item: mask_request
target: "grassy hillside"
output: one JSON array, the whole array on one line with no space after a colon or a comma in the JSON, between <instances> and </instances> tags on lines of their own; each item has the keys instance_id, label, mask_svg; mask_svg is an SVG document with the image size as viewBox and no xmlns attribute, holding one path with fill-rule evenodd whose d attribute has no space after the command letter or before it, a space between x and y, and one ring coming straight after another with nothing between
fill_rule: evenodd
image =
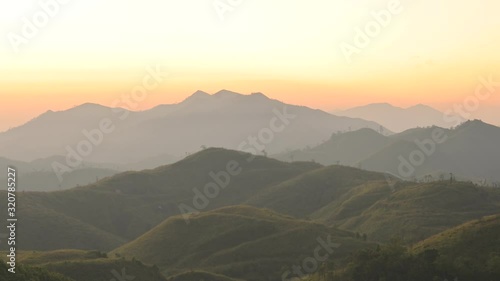
<instances>
[{"instance_id":1,"label":"grassy hillside","mask_svg":"<svg viewBox=\"0 0 500 281\"><path fill-rule=\"evenodd\" d=\"M333 205L336 201L339 205L349 199L345 195L349 194L354 188L370 183L376 185L386 186L385 193L390 192L390 188L386 184L385 176L379 173L369 172L354 168L343 166L329 166L309 172L303 174L267 189L249 199L246 203L254 206L269 208L279 212L284 213L298 217L308 217L315 212L328 205ZM363 209L365 204L358 204L362 202L357 202L358 208Z\"/></svg>"},{"instance_id":2,"label":"grassy hillside","mask_svg":"<svg viewBox=\"0 0 500 281\"><path fill-rule=\"evenodd\" d=\"M125 276L139 280L158 281L165 281L165 279L156 267L152 266L147 266L139 261L129 261L121 259L97 259L93 260L73 261L63 261L55 263L45 264L43 267L51 271L56 272L69 277L77 281L100 281L119 280L120 276Z\"/></svg>"},{"instance_id":3,"label":"grassy hillside","mask_svg":"<svg viewBox=\"0 0 500 281\"><path fill-rule=\"evenodd\" d=\"M99 281L120 280L127 277L126 280L132 280L129 278L152 281L166 281L156 267L145 265L139 261L131 260L108 258L106 254L101 252L95 251L69 250L59 250L46 252L32 251L22 251L18 252L17 261L24 266L31 268L35 266L38 268L43 268L42 272L47 271L53 273L57 276L64 276L75 281ZM45 281L44 278L39 281Z\"/></svg>"},{"instance_id":4,"label":"grassy hillside","mask_svg":"<svg viewBox=\"0 0 500 281\"><path fill-rule=\"evenodd\" d=\"M306 173L281 183L253 196L246 203L254 206L270 208L276 211L298 217L316 219L329 225L352 231L368 234L369 239L386 242L395 237L402 237L408 242L415 242L470 220L500 212L500 189L480 187L470 183L442 181L422 184L418 183L395 181L393 186L389 185L384 174L340 166L329 166Z\"/></svg>"},{"instance_id":5,"label":"grassy hillside","mask_svg":"<svg viewBox=\"0 0 500 281\"><path fill-rule=\"evenodd\" d=\"M70 248L79 249L91 249L108 250L123 244L126 240L96 227L91 224L85 223L67 214L59 212L44 206L35 200L31 195L49 195L43 194L17 193L17 215L19 222L17 225L17 241L24 249L37 250L46 250ZM7 201L6 192L0 191L0 199L3 203ZM5 250L8 245L1 243L0 250ZM5 219L5 212L1 215Z\"/></svg>"},{"instance_id":6,"label":"grassy hillside","mask_svg":"<svg viewBox=\"0 0 500 281\"><path fill-rule=\"evenodd\" d=\"M415 245L413 249L417 253L432 249L437 249L441 254L452 257L457 260L467 261L482 264L486 264L495 259L500 262L500 214L498 215L487 216L477 220L471 221L440 233L429 238Z\"/></svg>"},{"instance_id":7,"label":"grassy hillside","mask_svg":"<svg viewBox=\"0 0 500 281\"><path fill-rule=\"evenodd\" d=\"M46 269L35 267L16 265L16 271L14 274L7 271L9 267L3 261L0 265L0 280L5 281L76 281L60 274L59 273L51 272Z\"/></svg>"},{"instance_id":8,"label":"grassy hillside","mask_svg":"<svg viewBox=\"0 0 500 281\"><path fill-rule=\"evenodd\" d=\"M424 184L414 184L403 187L376 202L360 214L342 221L340 227L365 233L372 239L380 241L387 241L393 237L401 237L408 242L415 242L465 222L485 216L500 213L500 189L478 187L470 183L460 182L435 182ZM326 211L318 219L329 222L335 222L335 216L331 217ZM336 212L335 208L330 213Z\"/></svg>"},{"instance_id":9,"label":"grassy hillside","mask_svg":"<svg viewBox=\"0 0 500 281\"><path fill-rule=\"evenodd\" d=\"M218 195L205 200L208 205L198 211L208 211L227 206L243 204L266 208L302 219L313 219L341 229L367 234L370 241L389 241L393 236L403 237L408 242L415 242L470 220L500 212L500 189L478 187L470 183L441 181L423 184L418 183L395 181L396 186L390 186L384 174L343 166L324 167L310 162L286 163L260 156L253 158L248 154L221 149L207 149L178 162L151 170L124 173L107 178L88 186L55 192L18 192L18 214L20 219L18 240L28 250L82 249L108 251L139 237L170 217L180 214L179 203L193 207L194 187L202 193L206 184L215 182L210 173L219 173L226 170L228 163L238 164L239 174L227 177L229 184L224 188L220 188ZM6 201L5 192L0 192L0 200ZM5 219L5 213L0 213L0 219Z\"/></svg>"},{"instance_id":10,"label":"grassy hillside","mask_svg":"<svg viewBox=\"0 0 500 281\"><path fill-rule=\"evenodd\" d=\"M17 260L21 263L25 265L42 265L46 264L59 262L64 261L78 261L98 259L107 257L106 253L98 251L90 251L71 249L64 249L66 250L46 251L18 251Z\"/></svg>"},{"instance_id":11,"label":"grassy hillside","mask_svg":"<svg viewBox=\"0 0 500 281\"><path fill-rule=\"evenodd\" d=\"M190 271L181 273L173 276L168 279L170 281L190 281L194 280L213 281L238 281L242 279L235 279L225 276L204 271L200 271L196 270L194 271Z\"/></svg>"},{"instance_id":12,"label":"grassy hillside","mask_svg":"<svg viewBox=\"0 0 500 281\"><path fill-rule=\"evenodd\" d=\"M318 238L326 239L330 235L333 242L341 244L331 256L336 259L345 257L354 250L365 248L370 244L354 238L352 233L331 228L312 222L297 220L271 211L245 206L237 206L224 208L202 213L192 218L190 223L186 224L181 217L172 217L139 238L111 252L110 256L136 258L147 263L155 264L164 270L164 274L171 275L188 269L195 268L236 278L248 280L279 280L285 266L291 266L300 262L307 256L311 256L314 250L318 245Z\"/></svg>"},{"instance_id":13,"label":"grassy hillside","mask_svg":"<svg viewBox=\"0 0 500 281\"><path fill-rule=\"evenodd\" d=\"M365 249L353 254L346 265L326 270L321 270L305 280L312 281L341 280L345 281L392 280L418 281L427 280L478 280L493 281L500 280L500 239L498 235L500 231L500 215L493 215L469 222L445 231L427 239L409 248L403 247L395 240L388 244L374 249Z\"/></svg>"},{"instance_id":14,"label":"grassy hillside","mask_svg":"<svg viewBox=\"0 0 500 281\"><path fill-rule=\"evenodd\" d=\"M356 131L333 134L329 140L315 147L285 152L272 156L282 161L307 160L314 160L324 165L340 164L354 166L373 171L389 172L407 180L421 179L430 174L434 179L453 173L457 179L477 181L484 181L491 186L500 183L500 168L497 161L500 157L498 146L500 139L500 128L483 122L479 120L468 121L453 129L440 128L435 126L410 129L400 133L388 136L382 135L371 129L361 129ZM421 153L425 158L422 163L411 165L414 169L413 173L400 172L400 164L405 161L410 161L410 155L419 161L415 153Z\"/></svg>"},{"instance_id":15,"label":"grassy hillside","mask_svg":"<svg viewBox=\"0 0 500 281\"><path fill-rule=\"evenodd\" d=\"M228 163L237 163L240 173L229 178L229 183L202 211L229 205L239 204L252 195L270 186L321 166L313 163L285 163L260 156L253 158L248 154L216 148L205 150L174 164L139 172L127 172L107 178L88 186L62 191L44 193L34 192L18 192L18 214L26 223L20 225L19 238L28 249L37 250L50 250L67 248L109 250L128 240L138 237L170 216L180 214L179 204L183 203L193 207L194 187L203 192L204 185L216 181L210 176L210 172L218 173L227 170ZM0 199L5 202L5 192L0 192ZM0 218L5 219L6 213L1 213Z\"/></svg>"}]
</instances>

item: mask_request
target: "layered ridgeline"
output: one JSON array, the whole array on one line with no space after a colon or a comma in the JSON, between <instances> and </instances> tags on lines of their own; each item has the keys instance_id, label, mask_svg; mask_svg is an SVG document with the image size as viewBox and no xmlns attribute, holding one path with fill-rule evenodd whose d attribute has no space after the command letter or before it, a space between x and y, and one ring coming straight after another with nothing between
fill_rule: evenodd
<instances>
[{"instance_id":1,"label":"layered ridgeline","mask_svg":"<svg viewBox=\"0 0 500 281\"><path fill-rule=\"evenodd\" d=\"M309 162L286 163L265 157L221 149L211 148L185 158L177 163L139 172L127 172L104 179L90 185L63 191L41 193L33 192L21 192L17 194L17 209L19 218L26 222L18 225L18 241L26 249L36 250L73 249L96 249L104 251L111 250L142 235L170 217L181 214L188 222L193 214L228 206L243 204L266 208L295 217L315 220L350 231L367 234L370 241L387 241L396 236L404 236L407 242L417 241L464 222L499 212L500 189L479 186L469 183L444 180L428 183L401 182L384 174L338 165L325 167ZM0 200L6 200L6 192L0 192ZM6 219L3 212L0 219Z\"/></svg>"},{"instance_id":2,"label":"layered ridgeline","mask_svg":"<svg viewBox=\"0 0 500 281\"><path fill-rule=\"evenodd\" d=\"M339 260L360 249L376 247L374 245L356 238L355 234L329 227L314 222L299 220L270 211L246 206L235 206L215 210L195 215L187 225L182 217L172 217L137 239L111 252L110 256L136 258L147 263L158 265L166 276L182 274L192 268L224 275L234 278L248 280L280 280L284 274L291 278L297 274L287 273L295 265L302 266L304 258L313 257L315 252L323 258L313 267L319 267L326 259ZM307 273L302 267L303 274Z\"/></svg>"},{"instance_id":3,"label":"layered ridgeline","mask_svg":"<svg viewBox=\"0 0 500 281\"><path fill-rule=\"evenodd\" d=\"M500 181L500 150L497 145L500 141L500 128L477 120L466 122L453 129L448 129L433 127L411 129L401 133L387 136L376 131L369 129L333 134L329 140L320 145L307 149L291 151L271 156L277 159L284 161L314 160L325 165L340 164L354 166L373 171L388 172L400 178L434 180L442 178L450 178L450 172L456 179L469 180L483 184L494 185L499 185Z\"/></svg>"},{"instance_id":4,"label":"layered ridgeline","mask_svg":"<svg viewBox=\"0 0 500 281\"><path fill-rule=\"evenodd\" d=\"M19 222L17 230L17 244L24 250L43 250L76 249L106 251L108 255L89 260L81 257L81 252L64 250L22 259L20 264L28 267L39 266L79 281L77 268L109 274L113 269L121 270L122 262L128 263L127 268L136 266L138 271L145 270L151 274L161 274L175 280L188 280L192 278L203 278L207 280L264 280L278 280L313 254L318 245L339 245L329 254L336 265L348 266L347 256L359 250L371 251L377 248L372 243L387 242L396 237L409 244L422 240L471 220L500 213L500 189L475 185L471 183L445 180L426 183L404 182L385 174L339 165L325 167L313 162L282 162L266 157L217 148L209 148L175 163L150 170L122 173L99 181L90 185L63 191L47 192L17 192L17 211ZM318 268L330 269L332 264L317 262ZM4 192L0 192L0 200L6 200ZM98 278L89 273L89 278ZM0 219L5 220L5 213Z\"/></svg>"},{"instance_id":5,"label":"layered ridgeline","mask_svg":"<svg viewBox=\"0 0 500 281\"><path fill-rule=\"evenodd\" d=\"M286 163L260 156L255 157L249 154L221 149L207 149L173 164L139 172L127 172L104 179L90 185L63 191L39 193L35 192L17 192L17 214L25 223L19 224L18 239L25 249L40 250L62 249L66 248L110 250L127 241L138 237L172 215L181 214L181 210L188 212L209 210L224 206L240 204L253 195L268 187L321 166L314 163ZM203 195L206 184L218 185L220 192L214 199ZM6 192L0 192L0 200L6 201ZM6 214L1 212L0 217L5 218Z\"/></svg>"},{"instance_id":6,"label":"layered ridgeline","mask_svg":"<svg viewBox=\"0 0 500 281\"><path fill-rule=\"evenodd\" d=\"M403 238L407 242L415 242L467 221L500 212L500 189L480 186L465 182L440 181L425 183L402 182L381 173L371 172L349 167L337 166L329 166L309 172L271 187L249 199L246 203L256 206L270 208L279 212L303 218L311 218L340 228L367 234L369 239L386 242L395 237Z\"/></svg>"},{"instance_id":7,"label":"layered ridgeline","mask_svg":"<svg viewBox=\"0 0 500 281\"><path fill-rule=\"evenodd\" d=\"M52 164L56 161L64 163L66 158L62 156L54 156L46 158L34 160L29 162L12 160L6 158L0 157L0 169L5 172L9 166L17 169L17 190L22 191L49 191L67 189L80 185L86 185L95 182L100 179L116 174L125 167L121 167L107 163L98 163L82 162L79 167L69 170L60 179L53 169ZM0 182L7 182L6 174L0 175ZM6 190L6 185L2 185L0 189Z\"/></svg>"},{"instance_id":8,"label":"layered ridgeline","mask_svg":"<svg viewBox=\"0 0 500 281\"><path fill-rule=\"evenodd\" d=\"M56 112L49 111L19 127L0 133L0 156L27 161L59 155L71 155L71 164L78 164L79 157L88 162L134 163L141 162L145 165L162 155L165 161L169 157L184 157L186 153L198 152L201 146L213 146L247 150L254 149L248 136L256 136L258 142L256 152L260 152L265 149L268 153L276 153L284 149L294 149L316 144L328 138L333 131L366 128L378 129L380 125L374 122L348 117L340 117L318 110L287 104L268 98L262 94L243 95L223 90L212 95L199 91L180 103L171 105L161 105L147 111L132 111L122 108L110 108L94 104L84 104L68 110ZM133 108L134 106L119 102L116 106ZM266 148L260 148L264 143Z\"/></svg>"},{"instance_id":9,"label":"layered ridgeline","mask_svg":"<svg viewBox=\"0 0 500 281\"><path fill-rule=\"evenodd\" d=\"M406 108L397 107L387 103L378 103L376 104L370 104L340 111L334 111L333 113L340 116L345 116L355 118L361 118L367 120L371 120L376 122L395 132L401 132L409 129L418 127L437 126L447 128L452 127L457 121L462 119L456 114L446 114L428 106L420 104Z\"/></svg>"}]
</instances>

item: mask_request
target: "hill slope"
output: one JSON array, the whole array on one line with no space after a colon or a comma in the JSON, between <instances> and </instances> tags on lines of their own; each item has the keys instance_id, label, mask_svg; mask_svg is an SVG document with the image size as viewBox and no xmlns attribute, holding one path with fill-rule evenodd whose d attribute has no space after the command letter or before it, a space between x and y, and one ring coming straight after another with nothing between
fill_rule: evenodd
<instances>
[{"instance_id":1,"label":"hill slope","mask_svg":"<svg viewBox=\"0 0 500 281\"><path fill-rule=\"evenodd\" d=\"M373 171L388 172L405 180L422 179L429 176L435 179L442 177L449 178L449 174L453 173L455 178L462 180L469 180L484 184L500 186L500 166L498 160L500 156L500 150L497 145L500 141L500 128L478 120L468 121L453 129L446 129L434 126L423 128L415 128L393 135L385 136L370 129L333 134L329 140L317 146L300 150L294 150L271 156L282 161L299 160L314 160L324 165L340 164L354 166Z\"/></svg>"},{"instance_id":2,"label":"hill slope","mask_svg":"<svg viewBox=\"0 0 500 281\"><path fill-rule=\"evenodd\" d=\"M29 249L40 250L50 250L67 248L108 250L117 246L127 240L135 239L170 216L180 214L180 206L189 206L199 211L209 210L223 206L239 204L261 190L321 166L313 163L285 163L260 156L254 157L249 154L214 148L200 152L174 164L139 172L127 172L110 177L88 186L62 191L44 193L34 192L18 192L18 213L27 222L19 237ZM206 185L219 184L219 195L211 199L202 194ZM229 176L228 171L228 164L239 173ZM198 198L201 196L205 198L199 206ZM6 192L0 192L0 196L5 200ZM6 214L1 212L0 217L5 219Z\"/></svg>"},{"instance_id":3,"label":"hill slope","mask_svg":"<svg viewBox=\"0 0 500 281\"><path fill-rule=\"evenodd\" d=\"M437 249L441 253L456 259L465 258L472 260L476 262L485 264L495 256L500 259L500 238L498 234L500 233L500 214L498 215L487 216L477 220L471 221L437 234L415 245L413 250L416 252L421 252L432 249Z\"/></svg>"},{"instance_id":4,"label":"hill slope","mask_svg":"<svg viewBox=\"0 0 500 281\"><path fill-rule=\"evenodd\" d=\"M78 250L58 250L60 251L42 252L32 252L20 251L17 258L18 262L25 266L33 267L34 266L42 268L51 272L56 273L69 278L75 281L98 281L121 280L133 280L137 278L141 280L156 281L166 281L160 273L157 267L145 265L138 261L108 258L106 254L96 251L90 252ZM46 281L44 279L39 281Z\"/></svg>"},{"instance_id":5,"label":"hill slope","mask_svg":"<svg viewBox=\"0 0 500 281\"><path fill-rule=\"evenodd\" d=\"M500 212L500 189L476 186L472 183L441 181L427 183L401 182L378 172L371 172L344 166L329 166L308 172L269 188L251 197L246 203L254 206L269 208L282 213L298 217L315 219L340 228L368 234L369 239L388 242L392 237L403 237L408 242L415 242L470 220Z\"/></svg>"},{"instance_id":6,"label":"hill slope","mask_svg":"<svg viewBox=\"0 0 500 281\"><path fill-rule=\"evenodd\" d=\"M215 210L200 214L192 218L188 225L181 217L172 217L137 239L113 251L111 255L124 256L129 258L135 257L145 262L156 264L160 267L166 269L169 274L191 268L197 268L235 278L241 278L248 280L280 279L283 267L290 266L299 262L304 258L311 255L321 239L340 244L335 247L334 258L341 258L347 256L351 251L369 246L370 244L354 239L354 234L330 228L320 224L298 220L269 211L246 206L235 206Z\"/></svg>"}]
</instances>

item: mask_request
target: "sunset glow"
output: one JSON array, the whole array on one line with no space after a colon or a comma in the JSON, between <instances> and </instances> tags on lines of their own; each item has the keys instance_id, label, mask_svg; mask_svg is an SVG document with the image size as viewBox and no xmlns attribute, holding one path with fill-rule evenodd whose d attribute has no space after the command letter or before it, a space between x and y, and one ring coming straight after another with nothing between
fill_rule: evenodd
<instances>
[{"instance_id":1,"label":"sunset glow","mask_svg":"<svg viewBox=\"0 0 500 281\"><path fill-rule=\"evenodd\" d=\"M179 102L197 90L213 93L225 89L246 94L261 92L271 98L330 111L376 102L389 102L402 107L423 103L444 110L474 93L480 77L494 76L499 82L500 48L500 2L493 0L471 1L401 1L402 12L393 16L388 24L349 63L339 47L342 42L353 43L357 29L374 20L372 14L387 8L389 0L366 1L322 0L312 3L304 1L246 1L226 14L222 22L213 6L213 1L171 1L149 0L132 2L116 1L72 1L50 8L54 15L26 43L13 44L12 34L21 35L25 25L24 17L32 23L37 12L44 11L38 1L0 1L0 32L3 36L0 47L0 131L19 125L47 110L63 110L85 102L93 102L110 106L112 101L141 81L147 66L161 65L170 75L166 82L150 93L139 109L146 109L159 104ZM500 107L500 93L491 97L475 114L492 123L500 124L500 115L493 112Z\"/></svg>"}]
</instances>

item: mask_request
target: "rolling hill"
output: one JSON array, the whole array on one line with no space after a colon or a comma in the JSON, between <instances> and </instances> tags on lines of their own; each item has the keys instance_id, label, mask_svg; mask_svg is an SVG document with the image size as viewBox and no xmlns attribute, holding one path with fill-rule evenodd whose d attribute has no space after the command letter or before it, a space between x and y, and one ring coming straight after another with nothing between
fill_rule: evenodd
<instances>
[{"instance_id":1,"label":"rolling hill","mask_svg":"<svg viewBox=\"0 0 500 281\"><path fill-rule=\"evenodd\" d=\"M457 259L467 259L476 263L486 265L490 260L495 259L500 262L500 238L498 234L500 231L500 215L491 215L480 219L471 221L444 231L416 244L412 250L418 253L434 249L438 250L442 254Z\"/></svg>"},{"instance_id":2,"label":"rolling hill","mask_svg":"<svg viewBox=\"0 0 500 281\"><path fill-rule=\"evenodd\" d=\"M344 166L329 166L308 172L271 187L249 199L246 203L254 206L269 208L279 212L302 218L310 218L343 229L367 234L370 240L387 242L395 237L402 237L409 243L418 241L467 221L500 212L500 189L477 186L471 183L442 181L426 183L403 182L381 173L371 172Z\"/></svg>"},{"instance_id":3,"label":"rolling hill","mask_svg":"<svg viewBox=\"0 0 500 281\"><path fill-rule=\"evenodd\" d=\"M245 280L279 280L284 268L289 267L310 255L319 244L319 238L338 244L332 249L331 258L340 259L347 256L352 251L375 245L356 239L353 233L330 228L318 223L299 220L270 211L246 206L235 206L214 210L199 214L192 218L190 223L186 224L181 216L170 218L137 239L111 252L112 256L131 258L134 257L147 263L155 264L164 269L164 274L169 276L190 268L194 268Z\"/></svg>"},{"instance_id":4,"label":"rolling hill","mask_svg":"<svg viewBox=\"0 0 500 281\"><path fill-rule=\"evenodd\" d=\"M17 273L13 274L7 271L8 267L3 261L0 265L0 280L7 281L76 281L60 274L43 269L44 268L25 266L21 265L16 266L16 272Z\"/></svg>"},{"instance_id":5,"label":"rolling hill","mask_svg":"<svg viewBox=\"0 0 500 281\"><path fill-rule=\"evenodd\" d=\"M91 252L78 250L57 250L59 251L39 252L34 252L20 251L17 258L18 262L29 268L33 267L40 268L40 270L47 271L57 276L63 276L74 281L98 281L121 280L133 280L137 278L141 280L156 281L167 281L160 273L157 267L145 265L138 261L112 258L108 258L105 253L95 251ZM41 279L40 281L49 281L49 279ZM29 279L32 281L37 279Z\"/></svg>"},{"instance_id":6,"label":"rolling hill","mask_svg":"<svg viewBox=\"0 0 500 281\"><path fill-rule=\"evenodd\" d=\"M225 181L224 177L229 163L237 165L238 174L230 177L227 184L223 183L224 187L216 198L205 198L207 204L198 211L209 210L224 206L240 204L252 195L267 187L321 166L314 163L286 163L260 156L255 157L249 154L221 149L212 148L200 152L174 164L164 166L151 170L122 173L99 181L90 185L62 191L48 192L21 192L17 194L19 217L30 223L23 224L18 237L30 249L36 250L75 249L88 249L109 250L124 242L138 237L172 215L181 214L180 204L196 208L194 199L200 197L199 192L204 192L205 185L216 182L215 178ZM0 192L0 199L6 201L6 192ZM6 214L1 212L0 217L5 220ZM194 192L195 187L198 193Z\"/></svg>"},{"instance_id":7,"label":"rolling hill","mask_svg":"<svg viewBox=\"0 0 500 281\"><path fill-rule=\"evenodd\" d=\"M372 239L379 241L388 241L392 238L399 237L410 243L419 241L450 228L474 219L500 212L500 189L496 188L479 187L469 183L461 182L452 183L444 182L432 182L434 183L418 184L401 187L389 196L376 202L359 215L341 221L340 227L365 233ZM337 224L336 217L327 213L338 211L334 209L329 212L318 212L317 219L334 222Z\"/></svg>"},{"instance_id":8,"label":"rolling hill","mask_svg":"<svg viewBox=\"0 0 500 281\"><path fill-rule=\"evenodd\" d=\"M415 128L393 135L385 136L370 129L363 129L356 131L333 134L329 140L318 146L274 155L271 157L284 161L296 160L301 161L308 161L313 160L324 165L340 164L354 166L368 170L389 173L406 180L423 179L429 176L435 179L442 177L448 178L451 172L455 178L462 180L469 180L486 185L500 185L500 167L498 160L500 156L500 151L497 144L500 143L500 128L478 120L468 121L453 129L446 129L437 127Z\"/></svg>"},{"instance_id":9,"label":"rolling hill","mask_svg":"<svg viewBox=\"0 0 500 281\"><path fill-rule=\"evenodd\" d=\"M117 235L114 235L91 224L82 221L72 216L68 213L62 213L57 211L52 208L44 206L36 196L48 196L47 194L41 193L18 193L16 205L17 207L17 217L24 223L19 223L17 229L17 239L24 249L37 250L47 250L71 248L76 249L90 249L109 250L124 243L127 240ZM7 199L6 192L0 191L0 200L6 203ZM5 250L7 246L6 244L1 244L1 250ZM92 212L92 206L89 206L87 212ZM1 218L6 219L6 213L3 213Z\"/></svg>"},{"instance_id":10,"label":"rolling hill","mask_svg":"<svg viewBox=\"0 0 500 281\"><path fill-rule=\"evenodd\" d=\"M235 279L225 276L204 271L194 270L195 271L191 270L190 271L184 272L170 277L169 280L174 281L189 281L194 280L215 281L239 281L242 279Z\"/></svg>"},{"instance_id":11,"label":"rolling hill","mask_svg":"<svg viewBox=\"0 0 500 281\"><path fill-rule=\"evenodd\" d=\"M175 163L150 170L122 173L99 181L90 185L63 191L47 192L21 192L17 193L19 217L28 223L20 225L19 240L30 249L37 250L75 249L98 250L110 250L139 237L170 217L182 214L188 223L195 214L228 206L243 204L269 209L303 219L311 219L354 232L366 233L371 241L388 241L394 236L404 236L408 242L417 241L470 220L499 212L499 189L477 186L471 183L461 182L438 181L427 183L404 182L384 174L338 165L326 167L310 162L287 163L265 157L217 148L209 148ZM5 192L0 192L0 200L5 200ZM234 176L229 176L228 167L235 172ZM0 219L5 219L5 214L0 214Z\"/></svg>"}]
</instances>

